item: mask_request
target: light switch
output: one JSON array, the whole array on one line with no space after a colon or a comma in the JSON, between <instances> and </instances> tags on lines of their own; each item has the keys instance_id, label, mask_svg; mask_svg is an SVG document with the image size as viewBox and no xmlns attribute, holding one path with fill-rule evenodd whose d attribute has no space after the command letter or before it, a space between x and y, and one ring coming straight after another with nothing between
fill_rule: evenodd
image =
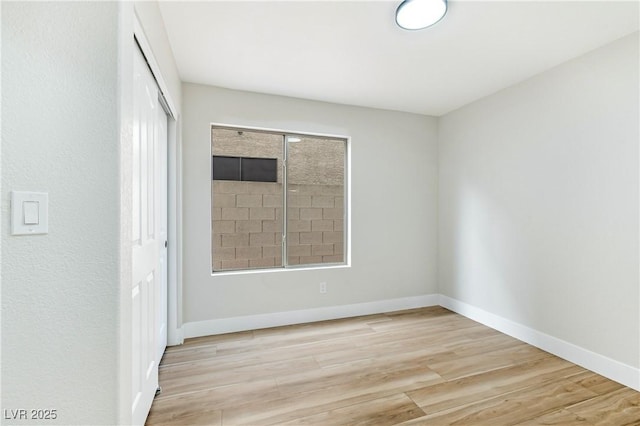
<instances>
[{"instance_id":1,"label":"light switch","mask_svg":"<svg viewBox=\"0 0 640 426\"><path fill-rule=\"evenodd\" d=\"M39 201L23 201L24 225L35 225L39 224Z\"/></svg>"},{"instance_id":2,"label":"light switch","mask_svg":"<svg viewBox=\"0 0 640 426\"><path fill-rule=\"evenodd\" d=\"M11 235L27 235L44 234L48 233L48 193L36 192L11 191Z\"/></svg>"}]
</instances>

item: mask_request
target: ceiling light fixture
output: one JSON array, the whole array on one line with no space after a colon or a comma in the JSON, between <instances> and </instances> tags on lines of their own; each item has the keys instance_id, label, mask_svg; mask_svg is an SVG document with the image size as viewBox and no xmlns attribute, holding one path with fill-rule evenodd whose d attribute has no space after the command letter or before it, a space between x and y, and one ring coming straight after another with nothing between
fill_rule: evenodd
<instances>
[{"instance_id":1,"label":"ceiling light fixture","mask_svg":"<svg viewBox=\"0 0 640 426\"><path fill-rule=\"evenodd\" d=\"M438 22L445 16L448 7L447 0L404 0L398 7L396 11L396 21L397 25L404 29L411 30L417 30L426 28Z\"/></svg>"},{"instance_id":2,"label":"ceiling light fixture","mask_svg":"<svg viewBox=\"0 0 640 426\"><path fill-rule=\"evenodd\" d=\"M294 136L287 136L286 139L288 143L294 143L301 142L301 138Z\"/></svg>"}]
</instances>

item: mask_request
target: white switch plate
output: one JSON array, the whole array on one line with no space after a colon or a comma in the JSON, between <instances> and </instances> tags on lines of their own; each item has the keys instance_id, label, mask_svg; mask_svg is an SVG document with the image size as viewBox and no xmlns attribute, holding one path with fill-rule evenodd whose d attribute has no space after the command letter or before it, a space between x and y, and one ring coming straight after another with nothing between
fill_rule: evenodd
<instances>
[{"instance_id":1,"label":"white switch plate","mask_svg":"<svg viewBox=\"0 0 640 426\"><path fill-rule=\"evenodd\" d=\"M23 235L48 234L48 194L35 192L11 191L11 231L12 235ZM37 218L37 224L26 224L25 222L32 222L35 215ZM32 211L35 206L37 206L37 212ZM25 206L31 209L25 212Z\"/></svg>"}]
</instances>

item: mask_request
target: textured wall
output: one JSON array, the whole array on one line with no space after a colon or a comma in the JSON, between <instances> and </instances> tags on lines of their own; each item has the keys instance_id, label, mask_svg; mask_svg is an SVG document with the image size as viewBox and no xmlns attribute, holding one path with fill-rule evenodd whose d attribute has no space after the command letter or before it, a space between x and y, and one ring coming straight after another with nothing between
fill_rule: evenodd
<instances>
[{"instance_id":1,"label":"textured wall","mask_svg":"<svg viewBox=\"0 0 640 426\"><path fill-rule=\"evenodd\" d=\"M79 2L2 2L2 358L2 409L57 409L57 420L42 421L41 424L115 424L117 420L117 382L119 289L118 261L119 245L119 166L117 104L117 51L118 5L114 2L87 3ZM10 190L44 191L49 193L49 234L35 236L11 236L8 217Z\"/></svg>"},{"instance_id":2,"label":"textured wall","mask_svg":"<svg viewBox=\"0 0 640 426\"><path fill-rule=\"evenodd\" d=\"M439 282L441 293L634 367L640 366L639 247L638 174L639 106L638 37L636 33L442 117L439 123Z\"/></svg>"}]
</instances>

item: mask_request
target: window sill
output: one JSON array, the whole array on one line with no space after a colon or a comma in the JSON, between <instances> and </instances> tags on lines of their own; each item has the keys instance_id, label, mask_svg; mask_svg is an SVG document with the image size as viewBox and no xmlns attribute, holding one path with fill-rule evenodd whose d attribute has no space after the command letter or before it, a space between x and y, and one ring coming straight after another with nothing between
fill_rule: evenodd
<instances>
[{"instance_id":1,"label":"window sill","mask_svg":"<svg viewBox=\"0 0 640 426\"><path fill-rule=\"evenodd\" d=\"M351 264L346 264L318 265L304 265L300 266L294 265L284 268L285 267L258 269L248 269L229 271L222 271L212 272L210 275L214 277L223 276L257 274L284 272L318 270L343 269L350 268Z\"/></svg>"}]
</instances>

